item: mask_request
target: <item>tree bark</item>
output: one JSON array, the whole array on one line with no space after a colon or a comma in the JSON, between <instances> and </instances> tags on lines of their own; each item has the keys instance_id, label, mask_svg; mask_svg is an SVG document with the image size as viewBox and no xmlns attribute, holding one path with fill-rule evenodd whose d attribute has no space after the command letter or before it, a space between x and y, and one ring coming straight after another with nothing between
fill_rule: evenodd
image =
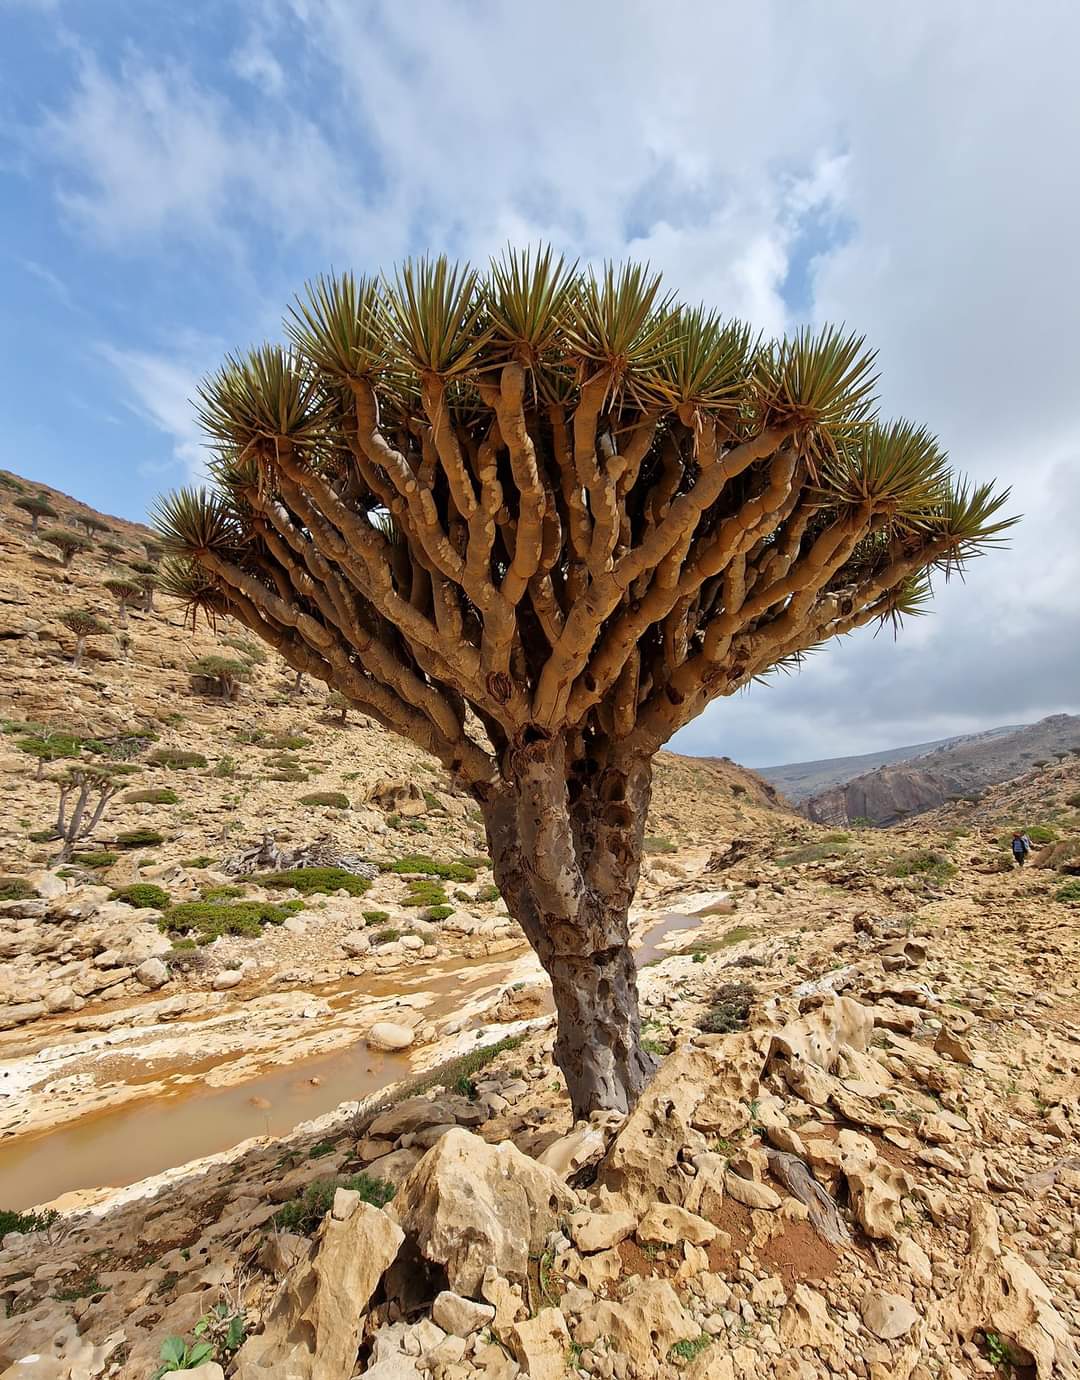
<instances>
[{"instance_id":1,"label":"tree bark","mask_svg":"<svg viewBox=\"0 0 1080 1380\"><path fill-rule=\"evenodd\" d=\"M639 875L645 822L651 787L651 763L647 757L626 754L606 740L596 740L573 755L564 736L511 746L502 783L482 802L496 883L551 979L558 1020L555 1059L567 1081L575 1118L587 1118L594 1110L630 1111L655 1071L656 1060L642 1048L635 963L629 945L628 913Z\"/></svg>"}]
</instances>

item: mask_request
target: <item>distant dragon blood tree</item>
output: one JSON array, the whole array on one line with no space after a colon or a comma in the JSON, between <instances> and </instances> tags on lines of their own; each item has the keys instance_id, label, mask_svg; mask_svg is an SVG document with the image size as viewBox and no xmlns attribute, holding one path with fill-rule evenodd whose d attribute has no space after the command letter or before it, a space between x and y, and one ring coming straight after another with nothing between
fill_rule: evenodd
<instances>
[{"instance_id":1,"label":"distant dragon blood tree","mask_svg":"<svg viewBox=\"0 0 1080 1380\"><path fill-rule=\"evenodd\" d=\"M954 479L936 439L919 426L875 417L873 359L860 338L835 329L763 343L744 325L662 296L659 280L637 265L581 273L544 250L508 253L484 275L441 258L404 265L392 280L319 279L285 324L290 343L231 358L201 389L201 419L215 447L213 492L181 490L160 502L157 526L171 553L160 587L210 615L229 613L280 652L294 670L321 679L358 709L436 755L480 803L500 891L550 974L558 1011L557 1055L577 1114L631 1107L654 1068L642 1045L627 913L638 880L654 753L704 707L832 637L924 609L931 571L955 569L1005 533L1004 495Z\"/></svg>"}]
</instances>

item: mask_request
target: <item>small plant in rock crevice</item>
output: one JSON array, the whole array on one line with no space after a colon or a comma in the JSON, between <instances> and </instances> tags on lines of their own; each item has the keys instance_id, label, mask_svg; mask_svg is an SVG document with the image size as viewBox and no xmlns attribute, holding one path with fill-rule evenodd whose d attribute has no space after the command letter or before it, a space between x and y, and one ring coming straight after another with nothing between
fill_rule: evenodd
<instances>
[{"instance_id":1,"label":"small plant in rock crevice","mask_svg":"<svg viewBox=\"0 0 1080 1380\"><path fill-rule=\"evenodd\" d=\"M391 1183L362 1172L358 1175L317 1179L307 1185L299 1197L286 1203L275 1214L273 1220L278 1229L308 1235L317 1227L332 1206L337 1188L359 1192L362 1200L380 1209L394 1198L395 1188Z\"/></svg>"}]
</instances>

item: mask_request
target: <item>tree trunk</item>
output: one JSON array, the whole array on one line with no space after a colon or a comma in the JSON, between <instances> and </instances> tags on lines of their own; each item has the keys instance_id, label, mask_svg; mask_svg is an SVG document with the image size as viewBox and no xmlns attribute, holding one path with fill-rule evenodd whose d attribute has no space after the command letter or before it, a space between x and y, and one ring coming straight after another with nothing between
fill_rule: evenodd
<instances>
[{"instance_id":1,"label":"tree trunk","mask_svg":"<svg viewBox=\"0 0 1080 1380\"><path fill-rule=\"evenodd\" d=\"M513 747L507 755L503 783L482 803L496 882L512 915L521 925L551 980L558 1018L555 1058L566 1079L576 1119L605 1108L625 1113L632 1108L655 1070L655 1059L642 1049L635 964L629 945L628 911L637 884L651 784L651 761L645 756L627 754L615 744L597 740L573 753L562 736Z\"/></svg>"},{"instance_id":2,"label":"tree trunk","mask_svg":"<svg viewBox=\"0 0 1080 1380\"><path fill-rule=\"evenodd\" d=\"M74 669L79 669L81 666L86 645L86 638L83 636L77 636L75 652L72 665Z\"/></svg>"}]
</instances>

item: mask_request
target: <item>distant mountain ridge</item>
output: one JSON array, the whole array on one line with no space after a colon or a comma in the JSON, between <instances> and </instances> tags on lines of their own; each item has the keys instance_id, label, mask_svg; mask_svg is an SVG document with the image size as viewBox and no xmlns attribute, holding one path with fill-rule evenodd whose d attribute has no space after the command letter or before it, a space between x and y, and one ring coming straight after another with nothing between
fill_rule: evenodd
<instances>
[{"instance_id":1,"label":"distant mountain ridge","mask_svg":"<svg viewBox=\"0 0 1080 1380\"><path fill-rule=\"evenodd\" d=\"M1018 777L1057 754L1064 754L1080 747L1080 715L1058 714L1019 728L993 730L947 742L906 760L891 762L819 792L800 802L800 809L814 821L827 824L844 824L858 819L885 826L910 815L933 809L952 799L977 796L989 786Z\"/></svg>"},{"instance_id":2,"label":"distant mountain ridge","mask_svg":"<svg viewBox=\"0 0 1080 1380\"><path fill-rule=\"evenodd\" d=\"M774 785L790 801L797 804L815 795L882 767L916 759L940 750L971 742L1007 735L1018 731L1027 725L1008 725L978 732L864 754L785 764L755 769L757 774Z\"/></svg>"}]
</instances>

